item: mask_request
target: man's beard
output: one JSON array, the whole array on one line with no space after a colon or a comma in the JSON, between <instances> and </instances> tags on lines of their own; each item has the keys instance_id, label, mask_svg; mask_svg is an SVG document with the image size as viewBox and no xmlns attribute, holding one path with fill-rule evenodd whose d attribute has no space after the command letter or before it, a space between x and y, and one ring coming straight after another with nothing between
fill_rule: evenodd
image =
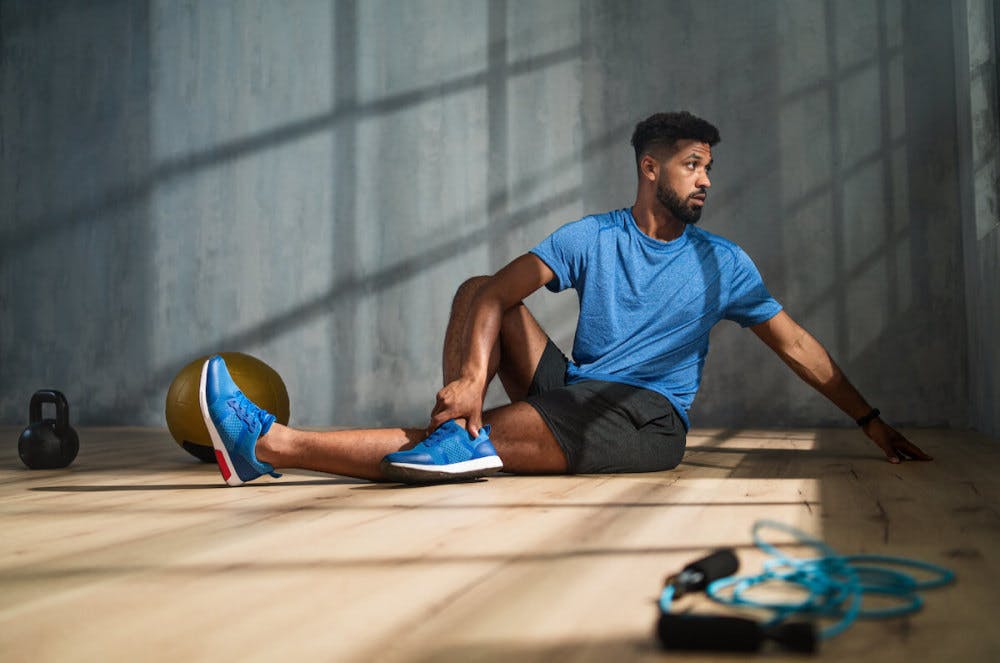
<instances>
[{"instance_id":1,"label":"man's beard","mask_svg":"<svg viewBox=\"0 0 1000 663\"><path fill-rule=\"evenodd\" d=\"M658 201L677 219L685 224L691 225L696 224L700 219L702 207L692 207L680 199L677 193L666 182L657 182L656 195Z\"/></svg>"}]
</instances>

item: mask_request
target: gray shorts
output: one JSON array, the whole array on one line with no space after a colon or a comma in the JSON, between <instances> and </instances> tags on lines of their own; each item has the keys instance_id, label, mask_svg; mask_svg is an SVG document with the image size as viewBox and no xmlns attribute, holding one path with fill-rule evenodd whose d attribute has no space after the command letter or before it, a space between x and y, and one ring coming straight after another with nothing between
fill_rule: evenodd
<instances>
[{"instance_id":1,"label":"gray shorts","mask_svg":"<svg viewBox=\"0 0 1000 663\"><path fill-rule=\"evenodd\" d=\"M569 472L574 474L648 472L672 469L681 461L686 445L686 429L670 402L663 396L651 390L619 383L595 380L589 380L566 385L567 358L550 339L541 357L525 402L531 405L540 413L565 454Z\"/></svg>"}]
</instances>

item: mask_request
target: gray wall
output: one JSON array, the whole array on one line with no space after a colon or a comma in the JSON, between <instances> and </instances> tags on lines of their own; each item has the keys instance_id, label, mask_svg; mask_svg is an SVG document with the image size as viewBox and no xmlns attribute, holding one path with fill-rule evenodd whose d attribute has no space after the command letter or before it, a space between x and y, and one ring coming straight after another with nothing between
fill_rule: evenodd
<instances>
[{"instance_id":1,"label":"gray wall","mask_svg":"<svg viewBox=\"0 0 1000 663\"><path fill-rule=\"evenodd\" d=\"M701 224L744 245L790 313L824 342L859 387L893 420L902 424L965 426L970 422L967 330L956 143L955 59L950 4L881 0L789 2L453 1L136 2L54 3L1 0L0 183L0 422L22 422L30 392L47 385L65 390L81 423L162 424L163 397L174 373L192 357L217 350L241 350L264 358L284 376L291 394L293 422L303 425L424 423L439 382L439 352L451 291L470 274L492 272L568 220L632 203L635 183L628 137L635 121L656 110L687 108L720 126L713 194ZM727 323L717 328L701 393L692 412L695 425L767 426L845 424L845 416L803 385L751 334ZM568 351L575 325L575 295L539 293L528 302L550 334Z\"/></svg>"},{"instance_id":2,"label":"gray wall","mask_svg":"<svg viewBox=\"0 0 1000 663\"><path fill-rule=\"evenodd\" d=\"M1000 438L1000 338L1000 207L1000 98L998 92L997 26L1000 19L997 3L989 0L962 0L953 4L956 30L956 99L958 103L959 165L964 245L969 359L970 425Z\"/></svg>"}]
</instances>

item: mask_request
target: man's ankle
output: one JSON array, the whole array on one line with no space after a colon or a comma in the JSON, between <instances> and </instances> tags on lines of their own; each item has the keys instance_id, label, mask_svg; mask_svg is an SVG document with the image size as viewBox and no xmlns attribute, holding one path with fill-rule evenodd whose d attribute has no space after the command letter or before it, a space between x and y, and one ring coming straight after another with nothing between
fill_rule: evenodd
<instances>
[{"instance_id":1,"label":"man's ankle","mask_svg":"<svg viewBox=\"0 0 1000 663\"><path fill-rule=\"evenodd\" d=\"M277 467L276 462L279 458L281 449L290 429L276 422L274 422L266 434L257 439L254 449L254 453L258 461L270 464Z\"/></svg>"}]
</instances>

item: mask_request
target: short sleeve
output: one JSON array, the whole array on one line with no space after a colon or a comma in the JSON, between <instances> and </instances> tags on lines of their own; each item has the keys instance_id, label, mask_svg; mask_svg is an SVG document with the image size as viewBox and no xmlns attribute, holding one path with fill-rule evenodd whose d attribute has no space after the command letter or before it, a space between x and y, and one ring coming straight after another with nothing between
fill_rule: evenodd
<instances>
[{"instance_id":1,"label":"short sleeve","mask_svg":"<svg viewBox=\"0 0 1000 663\"><path fill-rule=\"evenodd\" d=\"M759 324L768 320L782 310L782 306L772 297L765 285L758 269L751 259L742 249L735 248L735 261L730 286L730 295L723 317L738 323L743 327Z\"/></svg>"},{"instance_id":2,"label":"short sleeve","mask_svg":"<svg viewBox=\"0 0 1000 663\"><path fill-rule=\"evenodd\" d=\"M530 251L550 266L556 277L545 286L551 291L558 292L576 286L582 274L587 254L596 233L596 221L591 217L586 217L577 221L565 224L546 238Z\"/></svg>"}]
</instances>

